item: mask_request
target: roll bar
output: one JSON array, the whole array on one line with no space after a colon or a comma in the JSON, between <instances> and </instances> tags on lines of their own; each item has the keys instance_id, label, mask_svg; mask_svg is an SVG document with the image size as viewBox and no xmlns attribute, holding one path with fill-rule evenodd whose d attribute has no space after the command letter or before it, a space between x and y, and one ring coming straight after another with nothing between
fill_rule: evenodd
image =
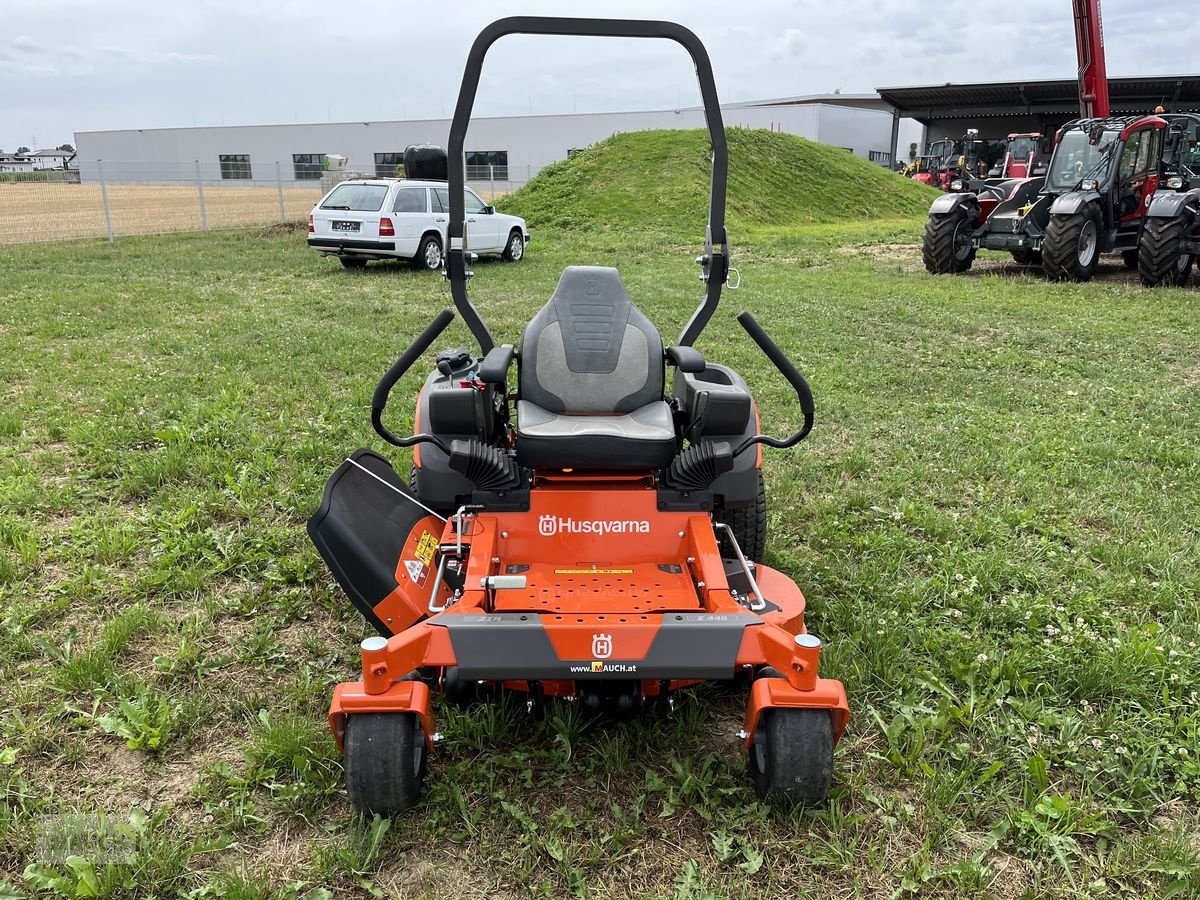
<instances>
[{"instance_id":1,"label":"roll bar","mask_svg":"<svg viewBox=\"0 0 1200 900\"><path fill-rule=\"evenodd\" d=\"M662 21L518 16L500 19L486 27L476 38L468 56L448 140L448 182L450 202L446 264L454 303L485 355L496 345L491 333L468 294L467 250L464 246L465 220L464 190L465 186L464 152L465 140L485 55L496 39L511 34L527 34L671 39L680 44L689 52L696 69L713 154L708 219L704 255L697 259L704 269L700 279L706 284L706 294L681 333L677 344L691 346L715 312L730 268L725 219L728 155L723 122L710 61L705 47L693 32L675 23Z\"/></svg>"}]
</instances>

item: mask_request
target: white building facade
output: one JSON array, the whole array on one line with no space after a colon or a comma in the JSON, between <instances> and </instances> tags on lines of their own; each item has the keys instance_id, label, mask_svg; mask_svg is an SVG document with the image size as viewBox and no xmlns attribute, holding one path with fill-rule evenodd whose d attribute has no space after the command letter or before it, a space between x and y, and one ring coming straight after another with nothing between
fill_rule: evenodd
<instances>
[{"instance_id":1,"label":"white building facade","mask_svg":"<svg viewBox=\"0 0 1200 900\"><path fill-rule=\"evenodd\" d=\"M211 179L296 184L319 181L323 154L346 156L348 170L384 177L394 176L406 146L423 143L447 144L449 119L273 125L201 127L82 132L75 133L76 159L83 180L145 180L144 172L169 171ZM691 129L704 127L703 112L698 107L674 110L478 118L471 122L466 147L469 180L523 183L547 165L616 133L655 129ZM828 95L723 106L725 125L778 130L842 148L883 165L889 165L895 125L902 124L876 95Z\"/></svg>"}]
</instances>

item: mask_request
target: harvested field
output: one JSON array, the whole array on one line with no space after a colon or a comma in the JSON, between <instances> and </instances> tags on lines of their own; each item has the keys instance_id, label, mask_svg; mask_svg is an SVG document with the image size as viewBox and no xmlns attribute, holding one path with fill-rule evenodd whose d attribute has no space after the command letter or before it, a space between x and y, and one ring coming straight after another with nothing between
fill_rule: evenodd
<instances>
[{"instance_id":1,"label":"harvested field","mask_svg":"<svg viewBox=\"0 0 1200 900\"><path fill-rule=\"evenodd\" d=\"M23 184L0 184L0 244L7 244L107 236L101 187L97 184L63 184L31 183ZM202 230L202 223L198 188L193 184L153 185L110 184L107 188L113 231L116 236ZM204 197L208 229L275 223L280 220L279 189L273 186L204 186ZM303 220L321 194L319 186L299 188L283 187L284 220Z\"/></svg>"}]
</instances>

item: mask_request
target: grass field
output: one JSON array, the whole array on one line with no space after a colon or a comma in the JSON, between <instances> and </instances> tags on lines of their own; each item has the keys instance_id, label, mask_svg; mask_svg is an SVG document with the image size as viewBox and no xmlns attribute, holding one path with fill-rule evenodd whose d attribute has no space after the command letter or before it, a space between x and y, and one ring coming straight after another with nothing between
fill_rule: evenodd
<instances>
[{"instance_id":1,"label":"grass field","mask_svg":"<svg viewBox=\"0 0 1200 900\"><path fill-rule=\"evenodd\" d=\"M732 318L750 308L809 375L817 400L817 428L804 446L765 457L771 520L767 562L794 576L810 598L810 626L828 642L822 671L847 683L853 718L836 756L835 795L827 811L778 813L756 804L736 737L745 698L715 686L688 692L671 718L591 727L567 706L533 722L518 703L439 712L442 733L423 804L404 820L355 822L340 787L340 759L323 723L332 684L357 675L357 643L367 632L307 542L303 527L330 472L357 446L380 447L367 418L374 380L449 296L443 281L391 264L351 272L304 249L302 231L233 232L0 249L0 707L0 882L49 896L332 897L1200 897L1200 511L1200 290L1144 291L1109 273L1092 284L1053 286L994 259L972 278L929 278L914 251L920 220L764 229L734 237L743 282L700 340L703 351L748 376L770 431L784 433L800 418L794 400ZM512 341L568 263L619 264L632 296L668 337L678 332L698 297L693 244L606 232L580 238L543 228L520 266L481 260L471 290L497 334ZM66 813L105 814L106 843L55 863L54 835L82 827ZM414 373L395 391L397 431L420 379ZM470 343L459 322L440 343Z\"/></svg>"},{"instance_id":2,"label":"grass field","mask_svg":"<svg viewBox=\"0 0 1200 900\"><path fill-rule=\"evenodd\" d=\"M106 236L107 230L101 191L99 184L0 184L0 245L7 244ZM151 185L111 184L107 188L114 233L118 236L201 230L202 219L196 185ZM205 186L205 207L209 229L269 224L279 222L279 196L277 187L229 187L209 184ZM286 220L303 220L321 195L320 187L283 189Z\"/></svg>"}]
</instances>

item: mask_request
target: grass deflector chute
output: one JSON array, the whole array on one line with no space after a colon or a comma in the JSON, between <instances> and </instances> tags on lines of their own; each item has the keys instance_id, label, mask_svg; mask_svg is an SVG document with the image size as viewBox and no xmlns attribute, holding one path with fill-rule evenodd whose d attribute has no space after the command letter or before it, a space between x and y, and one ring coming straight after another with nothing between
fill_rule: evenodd
<instances>
[{"instance_id":1,"label":"grass deflector chute","mask_svg":"<svg viewBox=\"0 0 1200 900\"><path fill-rule=\"evenodd\" d=\"M667 22L510 17L486 27L471 50L449 138L448 173L451 200L447 268L455 304L481 351L443 350L416 400L415 435L399 438L382 421L390 390L455 318L450 309L440 312L379 382L373 400L372 425L390 445L414 448L414 467L406 480L375 452L358 450L332 476L308 532L338 581L380 635L362 642L362 680L338 685L330 709L330 725L344 750L348 796L357 809L389 815L417 802L436 735L430 688L459 703L500 689L526 692L531 710L554 698L578 702L588 711L622 717L697 681L743 678L751 682L743 732L751 776L762 797L792 803L820 803L831 786L833 749L849 717L844 686L818 675L821 642L805 628L805 599L793 580L761 563L766 535L766 504L761 468L762 446L789 448L805 438L813 423L813 397L802 375L747 311L737 319L796 392L805 419L800 430L782 439L760 434L757 408L744 380L729 367L709 362L692 345L717 308L730 263L724 223L727 156L720 110L706 50L691 31ZM669 38L685 46L696 64L713 152L708 228L701 263L705 295L674 346L666 347L611 267L573 266L565 270L552 297L527 325L518 346L497 343L469 296L463 197L463 144L484 55L496 38L513 33ZM676 371L668 394L666 367Z\"/></svg>"}]
</instances>

